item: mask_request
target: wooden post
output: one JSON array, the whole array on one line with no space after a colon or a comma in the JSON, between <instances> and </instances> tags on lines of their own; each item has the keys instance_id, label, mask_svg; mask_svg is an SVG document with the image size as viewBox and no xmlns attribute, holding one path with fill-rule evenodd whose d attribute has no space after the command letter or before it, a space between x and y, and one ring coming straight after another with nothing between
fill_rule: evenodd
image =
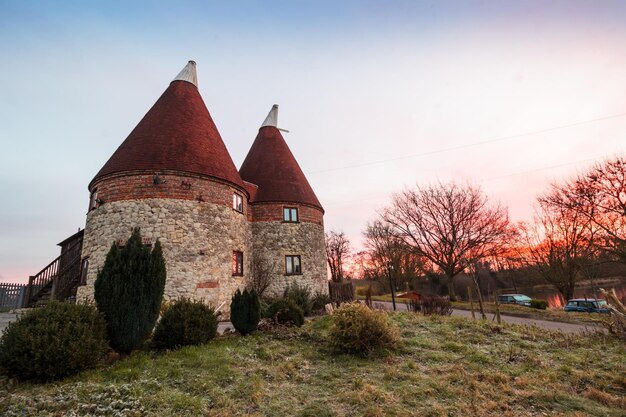
<instances>
[{"instance_id":1,"label":"wooden post","mask_svg":"<svg viewBox=\"0 0 626 417\"><path fill-rule=\"evenodd\" d=\"M476 272L475 274L472 274L473 279L477 292L479 305L481 314L481 318L485 320L487 319L487 317L484 310L483 300L478 281Z\"/></svg>"},{"instance_id":2,"label":"wooden post","mask_svg":"<svg viewBox=\"0 0 626 417\"><path fill-rule=\"evenodd\" d=\"M389 267L389 279L391 288L392 302L393 306L393 310L396 311L396 307L395 294L394 284L392 279L393 265L390 264Z\"/></svg>"},{"instance_id":3,"label":"wooden post","mask_svg":"<svg viewBox=\"0 0 626 417\"><path fill-rule=\"evenodd\" d=\"M468 292L468 298L470 302L470 305L472 317L474 320L476 319L475 314L474 308L473 299L471 292L472 292L471 286L468 286L467 290Z\"/></svg>"},{"instance_id":4,"label":"wooden post","mask_svg":"<svg viewBox=\"0 0 626 417\"><path fill-rule=\"evenodd\" d=\"M32 293L32 288L33 284L34 276L29 276L29 282L27 287L26 288L25 294L23 299L22 308L26 308L30 306L31 297Z\"/></svg>"},{"instance_id":5,"label":"wooden post","mask_svg":"<svg viewBox=\"0 0 626 417\"><path fill-rule=\"evenodd\" d=\"M57 288L59 283L59 279L58 272L56 276L55 275L52 281L52 286L50 296L50 301L52 301L56 299L56 297L58 289Z\"/></svg>"},{"instance_id":6,"label":"wooden post","mask_svg":"<svg viewBox=\"0 0 626 417\"><path fill-rule=\"evenodd\" d=\"M495 302L496 313L497 323L500 324L501 324L501 318L500 314L498 298L499 290L497 290L494 292Z\"/></svg>"}]
</instances>

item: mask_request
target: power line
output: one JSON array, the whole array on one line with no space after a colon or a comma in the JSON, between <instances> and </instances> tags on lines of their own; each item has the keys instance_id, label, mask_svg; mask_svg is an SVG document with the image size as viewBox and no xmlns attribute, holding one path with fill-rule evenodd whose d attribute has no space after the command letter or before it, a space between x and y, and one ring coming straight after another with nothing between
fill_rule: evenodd
<instances>
[{"instance_id":1,"label":"power line","mask_svg":"<svg viewBox=\"0 0 626 417\"><path fill-rule=\"evenodd\" d=\"M481 179L476 182L481 183L504 178L522 175L529 173L536 172L567 166L579 164L581 163L594 161L608 157L605 155L574 161L534 169L522 171L514 173ZM335 206L338 205L343 205L351 203L357 203L366 201L370 201L373 199L370 197L353 200L343 201L338 202Z\"/></svg>"},{"instance_id":2,"label":"power line","mask_svg":"<svg viewBox=\"0 0 626 417\"><path fill-rule=\"evenodd\" d=\"M533 169L518 172L509 174L501 175L500 176L485 178L478 181L481 182L486 182L525 174L530 173L537 172L545 170L567 166L574 165L585 162L595 161L602 158L606 158L608 156L604 155L601 156L580 160L559 164Z\"/></svg>"},{"instance_id":3,"label":"power line","mask_svg":"<svg viewBox=\"0 0 626 417\"><path fill-rule=\"evenodd\" d=\"M417 157L425 156L478 146L527 136L535 135L547 132L564 129L586 124L622 117L626 116L626 112L616 114L587 120L586 120L544 129L490 139L457 146L439 149L421 153L412 154L386 159L367 162L359 164L312 171L307 174L313 174L336 171L374 165L401 160Z\"/></svg>"}]
</instances>

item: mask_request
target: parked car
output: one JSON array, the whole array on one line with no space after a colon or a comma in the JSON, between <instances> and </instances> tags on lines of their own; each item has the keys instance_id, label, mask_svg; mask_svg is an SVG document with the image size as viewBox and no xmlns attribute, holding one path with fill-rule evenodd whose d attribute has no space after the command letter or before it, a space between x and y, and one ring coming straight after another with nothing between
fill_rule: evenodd
<instances>
[{"instance_id":1,"label":"parked car","mask_svg":"<svg viewBox=\"0 0 626 417\"><path fill-rule=\"evenodd\" d=\"M497 296L499 304L514 304L526 306L530 306L531 298L525 295L521 294L503 294Z\"/></svg>"},{"instance_id":2,"label":"parked car","mask_svg":"<svg viewBox=\"0 0 626 417\"><path fill-rule=\"evenodd\" d=\"M569 300L567 304L564 308L564 311L569 312L590 312L605 313L609 313L609 309L606 307L607 303L606 301L601 299L583 298Z\"/></svg>"}]
</instances>

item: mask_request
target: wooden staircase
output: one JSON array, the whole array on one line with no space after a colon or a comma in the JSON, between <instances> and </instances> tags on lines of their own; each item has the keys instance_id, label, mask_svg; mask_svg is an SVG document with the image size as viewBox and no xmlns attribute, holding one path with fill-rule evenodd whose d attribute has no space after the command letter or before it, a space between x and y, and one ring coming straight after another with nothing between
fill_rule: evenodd
<instances>
[{"instance_id":1,"label":"wooden staircase","mask_svg":"<svg viewBox=\"0 0 626 417\"><path fill-rule=\"evenodd\" d=\"M36 307L45 305L52 300L60 300L64 301L75 297L77 288L80 283L82 238L72 244L59 256L37 274L30 277L26 290L23 303L23 307Z\"/></svg>"}]
</instances>

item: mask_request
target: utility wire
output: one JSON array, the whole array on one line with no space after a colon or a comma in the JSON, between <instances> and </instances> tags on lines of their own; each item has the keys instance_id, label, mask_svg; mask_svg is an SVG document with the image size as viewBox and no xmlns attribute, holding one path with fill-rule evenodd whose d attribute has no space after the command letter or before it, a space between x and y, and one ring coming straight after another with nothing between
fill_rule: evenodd
<instances>
[{"instance_id":1,"label":"utility wire","mask_svg":"<svg viewBox=\"0 0 626 417\"><path fill-rule=\"evenodd\" d=\"M586 124L622 117L626 116L626 112L616 114L592 119L591 119L539 130L485 140L466 144L419 153L406 155L398 157L386 159L367 162L359 164L313 171L307 174L313 174L336 171L374 165L411 158L425 156L478 146L528 136L535 135L547 132L564 129Z\"/></svg>"},{"instance_id":2,"label":"utility wire","mask_svg":"<svg viewBox=\"0 0 626 417\"><path fill-rule=\"evenodd\" d=\"M567 166L574 165L585 162L595 161L602 158L606 158L608 156L604 155L602 156L596 157L580 160L544 167L522 171L514 173L491 177L485 178L478 181L480 182L486 182L520 175L556 168Z\"/></svg>"},{"instance_id":3,"label":"utility wire","mask_svg":"<svg viewBox=\"0 0 626 417\"><path fill-rule=\"evenodd\" d=\"M537 172L565 166L575 165L580 163L594 161L608 157L605 155L591 158L558 164L529 170L521 171L514 173L481 179L476 182L481 183L515 176L522 175L529 173ZM367 201L372 201L372 197L353 200L343 201L339 201L335 206L339 205L339 206L351 203L357 203ZM330 206L334 206L331 203ZM379 196L375 196L375 198Z\"/></svg>"}]
</instances>

